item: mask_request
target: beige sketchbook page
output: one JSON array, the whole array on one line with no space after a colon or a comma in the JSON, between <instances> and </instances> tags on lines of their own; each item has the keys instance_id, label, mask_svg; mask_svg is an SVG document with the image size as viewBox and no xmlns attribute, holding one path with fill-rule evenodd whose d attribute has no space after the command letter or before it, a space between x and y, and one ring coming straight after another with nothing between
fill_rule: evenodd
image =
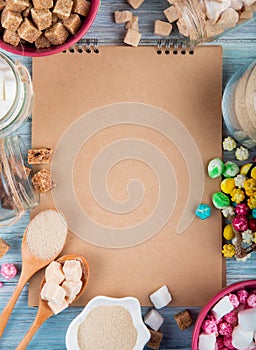
<instances>
[{"instance_id":1,"label":"beige sketchbook page","mask_svg":"<svg viewBox=\"0 0 256 350\"><path fill-rule=\"evenodd\" d=\"M62 253L79 253L87 258L92 271L87 291L78 303L83 306L88 300L97 295L120 297L131 295L138 298L142 305L150 305L148 295L163 285L167 285L173 297L172 306L202 306L223 286L223 262L221 254L221 217L219 212L213 209L210 219L202 221L194 216L195 209L200 202L211 204L211 194L219 189L219 181L207 178L206 169L209 160L221 154L222 123L221 110L222 76L222 51L220 47L198 47L193 55L156 55L156 47L102 47L99 54L65 53L33 60L33 78L35 94L32 131L33 147L50 146L56 151L51 166L56 186L51 192L41 195L41 203L31 216L46 208L56 206L63 211L70 225L70 231L66 245ZM41 273L30 282L29 293L29 305L37 305Z\"/></svg>"}]
</instances>

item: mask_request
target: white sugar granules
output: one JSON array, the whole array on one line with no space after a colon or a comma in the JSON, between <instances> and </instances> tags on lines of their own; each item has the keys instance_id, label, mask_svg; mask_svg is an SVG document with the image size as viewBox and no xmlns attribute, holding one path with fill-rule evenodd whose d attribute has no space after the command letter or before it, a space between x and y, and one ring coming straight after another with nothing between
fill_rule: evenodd
<instances>
[{"instance_id":1,"label":"white sugar granules","mask_svg":"<svg viewBox=\"0 0 256 350\"><path fill-rule=\"evenodd\" d=\"M78 329L78 342L80 350L132 350L136 344L137 336L137 331L133 324L131 315L127 309L121 306L97 306L87 316L85 320L81 323Z\"/></svg>"},{"instance_id":2,"label":"white sugar granules","mask_svg":"<svg viewBox=\"0 0 256 350\"><path fill-rule=\"evenodd\" d=\"M63 248L66 240L67 232L67 224L65 218L57 210L45 210L35 216L28 226L26 235L26 239L28 247L30 251L33 255L39 259L44 260L48 260L53 258L59 254Z\"/></svg>"}]
</instances>

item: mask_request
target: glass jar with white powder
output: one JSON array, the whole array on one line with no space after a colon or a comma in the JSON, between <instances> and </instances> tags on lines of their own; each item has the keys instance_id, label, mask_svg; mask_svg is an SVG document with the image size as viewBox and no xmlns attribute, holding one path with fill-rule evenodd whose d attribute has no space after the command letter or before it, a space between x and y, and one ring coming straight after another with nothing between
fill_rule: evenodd
<instances>
[{"instance_id":1,"label":"glass jar with white powder","mask_svg":"<svg viewBox=\"0 0 256 350\"><path fill-rule=\"evenodd\" d=\"M28 117L31 113L33 97L33 90L30 75L25 66L24 66L18 61L14 62L0 51L0 139L14 132Z\"/></svg>"},{"instance_id":2,"label":"glass jar with white powder","mask_svg":"<svg viewBox=\"0 0 256 350\"><path fill-rule=\"evenodd\" d=\"M256 60L248 66L244 67L234 74L229 81L225 89L223 96L222 105L223 117L228 130L232 136L244 146L251 149L256 147Z\"/></svg>"}]
</instances>

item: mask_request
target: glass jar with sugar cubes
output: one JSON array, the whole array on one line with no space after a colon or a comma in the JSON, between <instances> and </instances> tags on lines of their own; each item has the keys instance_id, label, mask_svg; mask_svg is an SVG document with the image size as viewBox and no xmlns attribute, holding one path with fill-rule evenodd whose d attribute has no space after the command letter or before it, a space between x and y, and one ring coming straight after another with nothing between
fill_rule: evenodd
<instances>
[{"instance_id":1,"label":"glass jar with sugar cubes","mask_svg":"<svg viewBox=\"0 0 256 350\"><path fill-rule=\"evenodd\" d=\"M240 143L247 148L255 149L256 145L256 60L248 66L244 66L231 77L224 91L222 105L223 118L230 134Z\"/></svg>"},{"instance_id":2,"label":"glass jar with sugar cubes","mask_svg":"<svg viewBox=\"0 0 256 350\"><path fill-rule=\"evenodd\" d=\"M176 9L177 13L177 22L176 22L179 33L188 38L190 47L193 48L200 43L213 40L224 32L233 28L249 20L253 20L253 13L256 9L256 0L224 0L220 1L216 0L181 0L177 1L173 0L167 0L172 4L168 11Z\"/></svg>"},{"instance_id":3,"label":"glass jar with sugar cubes","mask_svg":"<svg viewBox=\"0 0 256 350\"><path fill-rule=\"evenodd\" d=\"M33 97L33 90L30 75L26 68L19 62L14 62L4 54L0 52L0 139L12 133L27 119L31 112Z\"/></svg>"},{"instance_id":4,"label":"glass jar with sugar cubes","mask_svg":"<svg viewBox=\"0 0 256 350\"><path fill-rule=\"evenodd\" d=\"M26 167L24 162L25 156L23 151L22 153L22 140L19 136L13 135L15 136L9 136L3 139L0 139L0 227L11 225L15 223L19 220L26 210L32 209L38 205L39 199L38 193L35 190L31 182L30 175L30 168Z\"/></svg>"}]
</instances>

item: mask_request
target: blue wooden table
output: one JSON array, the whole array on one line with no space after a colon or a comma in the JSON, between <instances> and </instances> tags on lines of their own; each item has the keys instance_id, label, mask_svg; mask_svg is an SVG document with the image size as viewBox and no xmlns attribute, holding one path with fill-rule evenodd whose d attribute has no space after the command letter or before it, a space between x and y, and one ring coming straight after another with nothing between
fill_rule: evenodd
<instances>
[{"instance_id":1,"label":"blue wooden table","mask_svg":"<svg viewBox=\"0 0 256 350\"><path fill-rule=\"evenodd\" d=\"M244 64L249 64L256 56L256 18L255 20L220 36L217 43L223 45L223 88L232 74ZM117 25L113 22L113 14L114 10L130 9L125 0L102 0L101 6L95 21L85 38L98 38L100 44L122 44L124 33L123 26ZM77 316L81 308L70 308L58 315L51 318L41 327L29 345L29 349L65 350L65 334L68 326L72 319ZM28 308L27 304L28 290L26 286L20 297L3 336L0 340L0 350L14 350L30 326L36 314L37 308ZM182 309L169 307L160 311L166 320L161 329L164 335L160 349L170 350L175 349L190 350L191 346L192 327L183 332L179 331L172 316ZM156 43L156 38L153 34L153 22L158 19L165 19L162 10L169 6L166 0L145 0L144 4L136 12L140 19L140 30L143 35L142 44ZM29 212L16 225L0 230L0 237L6 240L11 247L7 255L1 260L0 264L9 262L14 263L21 271L21 257L20 250L22 235L29 221ZM245 262L238 262L233 259L227 261L226 268L227 284L246 279L256 279L256 254L254 253L250 259ZM4 287L0 289L0 312L3 308L13 292L19 276L9 281L0 280L4 281ZM17 131L24 139L28 149L31 141L31 118ZM18 58L31 70L31 58L10 55L14 59ZM193 318L197 316L199 308L190 308ZM148 309L143 308L143 315ZM228 160L228 154L223 156Z\"/></svg>"}]
</instances>

